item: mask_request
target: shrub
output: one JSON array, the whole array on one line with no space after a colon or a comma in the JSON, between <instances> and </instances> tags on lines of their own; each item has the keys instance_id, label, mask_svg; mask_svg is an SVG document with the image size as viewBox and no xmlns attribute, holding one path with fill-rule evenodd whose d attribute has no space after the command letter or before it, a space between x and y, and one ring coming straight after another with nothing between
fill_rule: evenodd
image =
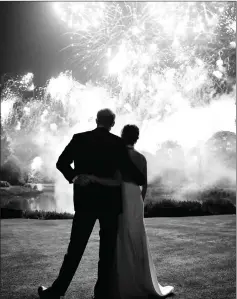
<instances>
[{"instance_id":1,"label":"shrub","mask_svg":"<svg viewBox=\"0 0 237 299\"><path fill-rule=\"evenodd\" d=\"M9 208L1 208L1 219L17 218L22 218L23 216L23 212L22 210L18 210Z\"/></svg>"},{"instance_id":2,"label":"shrub","mask_svg":"<svg viewBox=\"0 0 237 299\"><path fill-rule=\"evenodd\" d=\"M199 201L204 202L208 201L206 200L211 200L215 201L215 202L224 200L228 200L234 204L236 203L236 195L235 190L231 189L215 188L211 188L213 189L205 190L199 193L197 197Z\"/></svg>"},{"instance_id":3,"label":"shrub","mask_svg":"<svg viewBox=\"0 0 237 299\"><path fill-rule=\"evenodd\" d=\"M153 217L172 217L195 216L213 215L226 214L236 214L236 208L234 204L230 200L226 199L212 199L208 198L204 202L192 201L183 201L167 200L163 200L158 202L150 201L145 204L144 211L144 218Z\"/></svg>"},{"instance_id":4,"label":"shrub","mask_svg":"<svg viewBox=\"0 0 237 299\"><path fill-rule=\"evenodd\" d=\"M39 210L32 211L24 210L23 213L22 217L24 218L31 219L40 219L45 220L68 219L72 219L74 215L69 213L63 212L65 213L59 213L55 211L47 211L49 212L43 211L37 211Z\"/></svg>"},{"instance_id":5,"label":"shrub","mask_svg":"<svg viewBox=\"0 0 237 299\"><path fill-rule=\"evenodd\" d=\"M195 207L195 205L191 204L193 203L189 204L186 202L182 202L169 199L168 200L164 200L157 202L151 201L147 204L145 205L144 210L144 216L147 217L175 217L196 215L197 216L201 214L200 204L196 202L196 207L199 206L199 211L197 211L197 208L192 210L190 207Z\"/></svg>"},{"instance_id":6,"label":"shrub","mask_svg":"<svg viewBox=\"0 0 237 299\"><path fill-rule=\"evenodd\" d=\"M224 214L236 214L236 207L230 200L226 199L222 199L220 198L216 199L210 198L211 199L207 199L202 205L203 211L204 211L209 214L215 215Z\"/></svg>"}]
</instances>

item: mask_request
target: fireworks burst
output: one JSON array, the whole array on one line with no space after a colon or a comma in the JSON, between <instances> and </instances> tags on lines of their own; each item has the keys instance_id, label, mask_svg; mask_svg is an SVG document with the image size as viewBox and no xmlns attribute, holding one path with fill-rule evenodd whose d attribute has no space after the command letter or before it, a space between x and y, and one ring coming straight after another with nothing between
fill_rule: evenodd
<instances>
[{"instance_id":1,"label":"fireworks burst","mask_svg":"<svg viewBox=\"0 0 237 299\"><path fill-rule=\"evenodd\" d=\"M85 31L92 28L97 28L100 24L100 23L104 16L104 10L105 4L102 2L70 2L72 3L64 2L56 2L53 4L57 14L58 14L62 21L66 23L68 27L74 30L78 30ZM93 18L91 18L91 14L93 14Z\"/></svg>"},{"instance_id":2,"label":"fireworks burst","mask_svg":"<svg viewBox=\"0 0 237 299\"><path fill-rule=\"evenodd\" d=\"M73 57L71 62L74 66L84 70L92 76L96 74L97 78L102 75L107 76L117 76L120 80L121 85L121 78L126 72L130 71L130 76L135 76L137 72L150 73L153 71L157 72L165 67L170 66L171 62L182 63L189 62L195 55L195 44L210 43L216 38L216 29L219 19L225 15L226 11L227 3L223 2L219 3L215 2L210 3L200 2L109 2L97 2L67 2L54 4L61 19L72 29L71 34L72 43L68 46L72 49ZM235 30L235 20L230 20L228 25L230 33ZM234 46L234 39L231 45Z\"/></svg>"},{"instance_id":3,"label":"fireworks burst","mask_svg":"<svg viewBox=\"0 0 237 299\"><path fill-rule=\"evenodd\" d=\"M80 69L86 68L85 73L93 75L91 82L83 85L74 79L71 72L60 73L57 77L51 78L41 90L35 92L36 96L29 100L24 98L23 91L33 89L33 74L29 73L16 79L8 81L2 94L1 105L2 122L13 140L22 136L29 139L40 152L50 174L54 168L55 158L66 144L73 133L93 129L95 125L94 117L99 109L107 107L112 108L118 117L113 132L119 135L123 126L128 123L133 123L139 126L141 133L137 148L154 154L161 143L169 139L179 143L182 147L188 150L201 142L205 142L214 133L220 130L235 131L234 94L229 92L228 97L219 104L209 105L216 91L215 80L219 85L230 80L227 76L231 63L230 57L235 48L234 32L235 16L234 11L231 12L227 3L171 2L163 3L147 2L106 2L83 2L77 3L64 2L53 4L59 16L71 30L73 61ZM217 29L222 26L227 36L225 40ZM55 144L59 145L55 153ZM215 99L220 98L220 92ZM199 54L205 51L206 55Z\"/></svg>"},{"instance_id":4,"label":"fireworks burst","mask_svg":"<svg viewBox=\"0 0 237 299\"><path fill-rule=\"evenodd\" d=\"M22 77L19 82L21 86L21 88L26 89L24 90L33 91L34 89L34 85L33 80L34 76L33 73L28 73Z\"/></svg>"},{"instance_id":5,"label":"fireworks burst","mask_svg":"<svg viewBox=\"0 0 237 299\"><path fill-rule=\"evenodd\" d=\"M13 111L13 106L16 101L16 99L14 95L10 92L6 91L6 96L2 102L1 103L1 123L4 125L8 122L12 115Z\"/></svg>"}]
</instances>

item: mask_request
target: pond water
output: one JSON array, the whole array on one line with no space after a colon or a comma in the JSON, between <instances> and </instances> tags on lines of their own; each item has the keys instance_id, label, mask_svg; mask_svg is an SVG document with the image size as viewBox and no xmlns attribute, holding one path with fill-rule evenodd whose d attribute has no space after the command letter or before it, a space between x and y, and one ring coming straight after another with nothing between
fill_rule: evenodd
<instances>
[{"instance_id":1,"label":"pond water","mask_svg":"<svg viewBox=\"0 0 237 299\"><path fill-rule=\"evenodd\" d=\"M12 209L33 211L36 210L64 212L74 213L73 204L73 198L66 193L62 193L62 198L66 200L66 204L61 202L59 198L56 201L55 194L55 188L53 184L38 184L37 189L42 192L38 192L30 187L27 192L23 195L17 196L16 195L10 199L9 196L4 196L8 201L2 200L2 193L1 196L1 207L4 207ZM229 199L236 206L236 195L235 190L229 189L222 189L222 193L218 192L210 197L215 197L219 198L220 197ZM156 197L161 198L161 193L151 195L151 197ZM188 197L191 199L191 196ZM149 197L149 193L147 197Z\"/></svg>"},{"instance_id":2,"label":"pond water","mask_svg":"<svg viewBox=\"0 0 237 299\"><path fill-rule=\"evenodd\" d=\"M56 199L55 201L54 192L54 185L48 184L40 184L43 188L41 193L34 194L34 192L27 193L9 201L7 205L7 207L12 209L29 210L36 210L53 211L57 210ZM41 188L38 188L38 190L41 190Z\"/></svg>"}]
</instances>

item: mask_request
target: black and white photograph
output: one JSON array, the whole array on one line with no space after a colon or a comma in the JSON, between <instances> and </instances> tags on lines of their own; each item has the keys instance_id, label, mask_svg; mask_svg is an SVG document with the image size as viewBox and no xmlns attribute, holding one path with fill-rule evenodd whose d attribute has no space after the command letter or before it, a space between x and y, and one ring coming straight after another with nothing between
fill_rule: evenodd
<instances>
[{"instance_id":1,"label":"black and white photograph","mask_svg":"<svg viewBox=\"0 0 237 299\"><path fill-rule=\"evenodd\" d=\"M172 2L118 1L53 2L49 1L0 1L0 88L1 114L0 189L1 279L0 298L5 299L155 299L163 298L184 299L236 299L236 22L237 2L231 1L176 1Z\"/></svg>"}]
</instances>

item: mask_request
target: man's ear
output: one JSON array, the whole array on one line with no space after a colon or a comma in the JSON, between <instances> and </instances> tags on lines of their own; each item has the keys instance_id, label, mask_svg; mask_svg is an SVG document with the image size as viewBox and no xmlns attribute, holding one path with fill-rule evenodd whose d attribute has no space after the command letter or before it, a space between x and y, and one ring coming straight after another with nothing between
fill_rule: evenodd
<instances>
[{"instance_id":1,"label":"man's ear","mask_svg":"<svg viewBox=\"0 0 237 299\"><path fill-rule=\"evenodd\" d=\"M96 123L98 126L98 119L96 119Z\"/></svg>"},{"instance_id":2,"label":"man's ear","mask_svg":"<svg viewBox=\"0 0 237 299\"><path fill-rule=\"evenodd\" d=\"M111 126L112 128L115 124L115 121L114 121Z\"/></svg>"}]
</instances>

